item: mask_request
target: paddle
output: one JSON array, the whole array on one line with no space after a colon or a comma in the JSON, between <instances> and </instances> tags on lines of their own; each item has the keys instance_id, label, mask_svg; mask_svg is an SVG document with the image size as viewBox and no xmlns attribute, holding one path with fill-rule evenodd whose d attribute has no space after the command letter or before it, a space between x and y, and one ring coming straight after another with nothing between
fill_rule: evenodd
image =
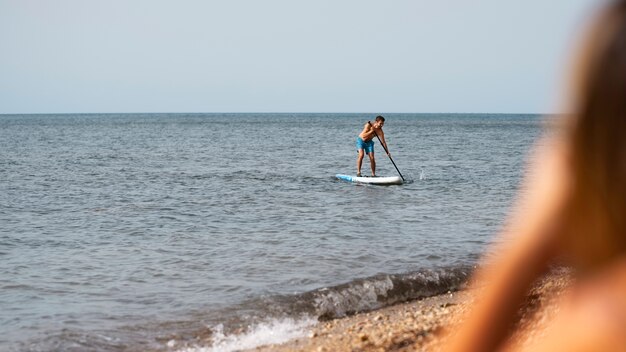
<instances>
[{"instance_id":1,"label":"paddle","mask_svg":"<svg viewBox=\"0 0 626 352\"><path fill-rule=\"evenodd\" d=\"M404 182L405 180L403 176L393 160L389 154L388 150L385 145L384 145L380 139L380 137L375 133L377 132L373 131L374 134L379 141L379 142L383 147L389 158L400 176ZM371 124L372 123L368 121L368 124L373 127Z\"/></svg>"}]
</instances>

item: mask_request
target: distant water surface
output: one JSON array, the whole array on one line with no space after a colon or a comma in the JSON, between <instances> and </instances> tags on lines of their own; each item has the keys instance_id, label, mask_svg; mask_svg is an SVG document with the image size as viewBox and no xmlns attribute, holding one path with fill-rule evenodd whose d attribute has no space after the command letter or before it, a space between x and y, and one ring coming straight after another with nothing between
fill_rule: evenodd
<instances>
[{"instance_id":1,"label":"distant water surface","mask_svg":"<svg viewBox=\"0 0 626 352\"><path fill-rule=\"evenodd\" d=\"M386 114L385 134L393 159L409 182L401 186L362 186L335 180L334 173L355 173L355 137L372 114L123 114L119 115L0 115L0 346L1 351L91 351L174 350L187 346L205 346L220 350L216 340L260 323L297 325L306 319L333 317L446 291L460 284L501 225L521 180L526 154L542 132L542 119L537 115ZM378 175L396 175L396 171L376 141ZM363 171L369 175L369 161L365 157Z\"/></svg>"}]
</instances>

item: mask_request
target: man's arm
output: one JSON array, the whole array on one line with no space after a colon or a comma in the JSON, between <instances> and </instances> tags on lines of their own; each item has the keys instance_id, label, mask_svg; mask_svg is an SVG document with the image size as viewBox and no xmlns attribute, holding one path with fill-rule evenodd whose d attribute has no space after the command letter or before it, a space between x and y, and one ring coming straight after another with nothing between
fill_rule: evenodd
<instances>
[{"instance_id":1,"label":"man's arm","mask_svg":"<svg viewBox=\"0 0 626 352\"><path fill-rule=\"evenodd\" d=\"M381 142L384 147L385 151L386 151L387 155L390 155L384 135L384 133L382 129L380 129L377 135L380 139Z\"/></svg>"},{"instance_id":2,"label":"man's arm","mask_svg":"<svg viewBox=\"0 0 626 352\"><path fill-rule=\"evenodd\" d=\"M557 149L551 150L549 146L537 153L524 182L523 192L502 234L504 239L498 248L491 249L497 256L478 270L473 279L473 286L480 296L466 317L462 326L446 341L447 345L442 350L449 352L472 351L493 351L503 346L504 340L508 337L517 312L533 282L546 270L551 260L558 256L562 243L563 233L566 220L563 216L570 189L570 183L565 164L566 157Z\"/></svg>"}]
</instances>

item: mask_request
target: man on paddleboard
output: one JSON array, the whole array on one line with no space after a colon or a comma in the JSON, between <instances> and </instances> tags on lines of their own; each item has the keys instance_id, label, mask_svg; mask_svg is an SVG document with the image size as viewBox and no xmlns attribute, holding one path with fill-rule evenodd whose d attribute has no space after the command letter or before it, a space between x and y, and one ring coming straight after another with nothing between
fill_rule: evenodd
<instances>
[{"instance_id":1,"label":"man on paddleboard","mask_svg":"<svg viewBox=\"0 0 626 352\"><path fill-rule=\"evenodd\" d=\"M358 154L357 161L357 177L361 177L361 171L362 161L366 152L369 157L372 171L371 176L376 177L375 171L376 165L374 155L374 143L373 139L377 136L382 144L388 155L390 157L382 128L386 119L380 115L375 118L375 122L372 124L369 120L364 126L363 131L357 136L356 145Z\"/></svg>"}]
</instances>

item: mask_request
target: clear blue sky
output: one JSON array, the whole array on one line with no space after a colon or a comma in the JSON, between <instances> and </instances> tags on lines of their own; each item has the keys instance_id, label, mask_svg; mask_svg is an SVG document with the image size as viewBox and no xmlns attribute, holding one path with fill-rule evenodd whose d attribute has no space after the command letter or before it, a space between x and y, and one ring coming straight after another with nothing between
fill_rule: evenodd
<instances>
[{"instance_id":1,"label":"clear blue sky","mask_svg":"<svg viewBox=\"0 0 626 352\"><path fill-rule=\"evenodd\" d=\"M557 112L556 102L567 59L577 34L597 0L312 0L133 1L119 0L58 0L52 1L0 0L0 113L159 112L492 112L533 113Z\"/></svg>"}]
</instances>

